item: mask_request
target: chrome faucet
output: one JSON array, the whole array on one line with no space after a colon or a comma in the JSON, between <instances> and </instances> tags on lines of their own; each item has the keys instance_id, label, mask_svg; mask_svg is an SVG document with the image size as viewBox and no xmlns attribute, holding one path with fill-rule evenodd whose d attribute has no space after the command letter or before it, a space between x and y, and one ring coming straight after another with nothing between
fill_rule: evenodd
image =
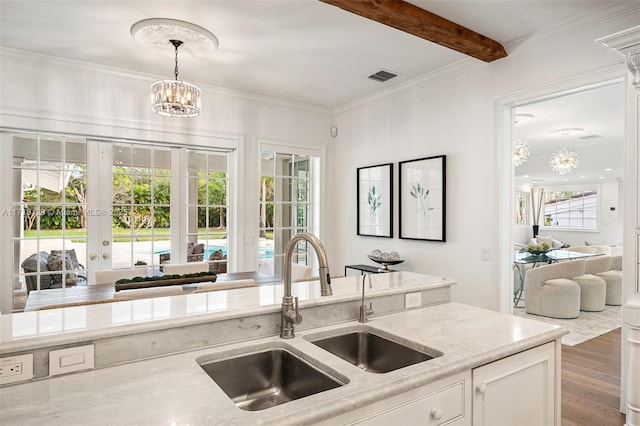
<instances>
[{"instance_id":1,"label":"chrome faucet","mask_svg":"<svg viewBox=\"0 0 640 426\"><path fill-rule=\"evenodd\" d=\"M365 323L368 322L368 315L373 314L372 303L370 303L368 308L365 304L365 279L368 278L369 288L372 288L371 279L370 274L363 274L362 281L362 300L360 308L360 316L358 321L361 323Z\"/></svg>"},{"instance_id":2,"label":"chrome faucet","mask_svg":"<svg viewBox=\"0 0 640 426\"><path fill-rule=\"evenodd\" d=\"M319 239L310 233L297 233L289 242L286 248L284 263L284 295L282 300L281 319L281 330L280 337L287 339L294 337L294 326L302 323L302 317L299 313L298 304L298 297L295 297L295 309L294 306L294 300L291 294L291 258L296 245L299 241L306 241L310 243L314 249L318 258L319 268L319 275L321 287L321 296L327 296L332 295L331 284L328 264L325 250Z\"/></svg>"}]
</instances>

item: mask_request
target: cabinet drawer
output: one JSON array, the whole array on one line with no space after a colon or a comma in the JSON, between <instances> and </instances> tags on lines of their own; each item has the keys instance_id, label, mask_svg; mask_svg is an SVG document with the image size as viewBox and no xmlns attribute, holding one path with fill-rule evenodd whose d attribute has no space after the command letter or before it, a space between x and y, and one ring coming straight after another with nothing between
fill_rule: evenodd
<instances>
[{"instance_id":1,"label":"cabinet drawer","mask_svg":"<svg viewBox=\"0 0 640 426\"><path fill-rule=\"evenodd\" d=\"M458 382L448 387L428 395L401 404L352 423L354 425L374 425L387 426L391 424L401 424L406 426L417 425L442 425L464 416L464 382Z\"/></svg>"}]
</instances>

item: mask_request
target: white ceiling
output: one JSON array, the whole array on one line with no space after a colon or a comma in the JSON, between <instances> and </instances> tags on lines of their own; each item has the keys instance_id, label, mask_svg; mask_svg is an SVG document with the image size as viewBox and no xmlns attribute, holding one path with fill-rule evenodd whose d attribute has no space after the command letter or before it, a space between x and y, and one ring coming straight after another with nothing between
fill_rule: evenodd
<instances>
[{"instance_id":1,"label":"white ceiling","mask_svg":"<svg viewBox=\"0 0 640 426\"><path fill-rule=\"evenodd\" d=\"M194 23L214 33L219 41L219 49L208 56L195 58L184 52L179 55L180 78L193 82L329 108L335 108L387 89L459 61L478 61L459 53L315 0L171 0L104 1L100 0L0 0L0 43L3 47L150 74L162 78L173 78L173 47L168 45L166 50L142 47L133 39L129 30L134 23L147 18L172 18ZM618 85L518 107L517 112L535 114L535 119L514 127L515 136L528 141L532 153L529 161L516 169L517 182L521 184L606 179L622 176L622 87ZM620 1L561 0L543 1L515 0L410 0L414 4L502 43L509 54L534 34L624 2ZM549 169L548 160L551 152L564 146L577 150L580 156L580 169L561 177ZM547 134L551 129L581 126L587 134L599 134L601 138L586 140L560 140ZM367 76L382 69L400 74L385 84L371 80Z\"/></svg>"},{"instance_id":2,"label":"white ceiling","mask_svg":"<svg viewBox=\"0 0 640 426\"><path fill-rule=\"evenodd\" d=\"M227 1L161 0L110 1L0 0L0 46L171 78L173 74L173 47L168 45L166 51L144 48L135 42L130 33L131 25L140 20L150 18L174 18L200 25L216 35L220 43L218 50L203 59L180 54L180 78L193 82L331 108L340 106L467 58L462 54L315 0L231 0ZM513 0L411 0L414 4L498 41L511 51L532 34L622 2L618 1L563 0L543 1ZM381 69L398 73L398 77L386 83L379 83L366 77Z\"/></svg>"},{"instance_id":3,"label":"white ceiling","mask_svg":"<svg viewBox=\"0 0 640 426\"><path fill-rule=\"evenodd\" d=\"M531 120L514 124L514 140L518 138L527 142L531 155L525 164L515 168L516 182L522 184L554 184L592 182L623 178L624 99L624 88L621 82L615 84L560 96L515 108L514 114L530 114L534 116ZM549 164L551 153L564 147L578 154L579 166L571 173L560 175L552 170ZM568 128L581 128L585 130L574 136L564 136L548 133L554 130Z\"/></svg>"}]
</instances>

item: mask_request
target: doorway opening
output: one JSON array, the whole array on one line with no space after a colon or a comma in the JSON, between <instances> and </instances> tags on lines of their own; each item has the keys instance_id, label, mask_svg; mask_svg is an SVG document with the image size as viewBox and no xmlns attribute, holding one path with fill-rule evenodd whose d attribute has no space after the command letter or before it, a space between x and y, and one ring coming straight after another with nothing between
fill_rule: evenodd
<instances>
[{"instance_id":1,"label":"doorway opening","mask_svg":"<svg viewBox=\"0 0 640 426\"><path fill-rule=\"evenodd\" d=\"M509 195L511 202L510 226L513 288L509 288L510 310L517 315L525 315L526 298L523 283L527 270L546 262L516 262L535 245L540 248L544 242L546 250L559 250L565 253L594 253L621 256L623 243L624 127L624 83L620 80L615 80L512 103L510 110L511 124L510 149L511 189ZM580 318L598 315L602 316L603 333L620 326L620 307L612 303L601 313L580 313ZM593 333L602 334L597 330L592 330L593 324L584 323L584 330L579 330L581 321L573 321L578 329L572 331L573 336L582 335L583 340ZM536 315L535 319L548 320Z\"/></svg>"}]
</instances>

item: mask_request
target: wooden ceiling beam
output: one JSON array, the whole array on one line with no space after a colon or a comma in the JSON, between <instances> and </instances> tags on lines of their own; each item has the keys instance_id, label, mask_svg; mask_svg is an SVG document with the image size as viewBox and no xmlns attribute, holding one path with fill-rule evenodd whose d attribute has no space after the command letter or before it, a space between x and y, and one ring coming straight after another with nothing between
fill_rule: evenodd
<instances>
[{"instance_id":1,"label":"wooden ceiling beam","mask_svg":"<svg viewBox=\"0 0 640 426\"><path fill-rule=\"evenodd\" d=\"M320 1L397 29L457 51L486 62L490 62L507 56L506 50L500 43L455 23L402 0L320 0Z\"/></svg>"}]
</instances>

